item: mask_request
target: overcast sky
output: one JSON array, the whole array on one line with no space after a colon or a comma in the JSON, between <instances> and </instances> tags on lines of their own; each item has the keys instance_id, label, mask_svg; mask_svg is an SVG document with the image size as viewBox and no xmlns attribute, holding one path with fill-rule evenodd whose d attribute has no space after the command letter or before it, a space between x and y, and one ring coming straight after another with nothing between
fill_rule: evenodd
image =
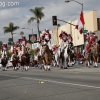
<instances>
[{"instance_id":1,"label":"overcast sky","mask_svg":"<svg viewBox=\"0 0 100 100\"><path fill-rule=\"evenodd\" d=\"M29 25L27 22L30 17L34 16L29 11L30 8L34 9L36 7L44 7L45 9L43 11L45 15L45 17L41 20L40 25L40 30L42 31L47 28L47 29L52 30L54 29L54 26L52 24L52 16L55 15L56 15L58 19L62 19L66 21L73 20L75 20L79 18L79 16L82 6L73 1L68 3L65 3L64 0L0 0L0 41L6 42L7 43L9 37L10 39L11 35L10 33L4 34L3 28L4 26L8 26L9 22L13 22L15 26L19 26L21 28L18 30L14 32L16 33L20 33L20 31L24 31L25 35L27 38L28 40L28 35L32 33L31 32L30 30L24 30L22 29L23 27L28 28L33 28L35 35L37 32L37 25L35 21ZM84 13L93 10L97 10L98 17L100 17L100 1L98 0L76 0L84 4ZM8 1L9 2L18 2L19 4L20 5L12 6L7 6ZM14 39L15 41L20 38L20 35L14 35ZM57 22L61 25L65 23ZM7 5L4 5L5 4Z\"/></svg>"}]
</instances>

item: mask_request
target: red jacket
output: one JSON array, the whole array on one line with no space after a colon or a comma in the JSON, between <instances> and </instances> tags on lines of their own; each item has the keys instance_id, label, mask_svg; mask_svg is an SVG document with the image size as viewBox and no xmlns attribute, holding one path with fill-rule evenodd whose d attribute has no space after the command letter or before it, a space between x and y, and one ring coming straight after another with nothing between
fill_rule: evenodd
<instances>
[{"instance_id":1,"label":"red jacket","mask_svg":"<svg viewBox=\"0 0 100 100\"><path fill-rule=\"evenodd\" d=\"M6 50L7 48L7 44L3 44L5 45L2 45L2 51Z\"/></svg>"},{"instance_id":2,"label":"red jacket","mask_svg":"<svg viewBox=\"0 0 100 100\"><path fill-rule=\"evenodd\" d=\"M51 39L51 34L49 33L44 33L42 36L43 41L44 39L49 40Z\"/></svg>"},{"instance_id":3,"label":"red jacket","mask_svg":"<svg viewBox=\"0 0 100 100\"><path fill-rule=\"evenodd\" d=\"M72 42L73 41L72 36L68 36L68 38L67 38L69 42Z\"/></svg>"},{"instance_id":4,"label":"red jacket","mask_svg":"<svg viewBox=\"0 0 100 100\"><path fill-rule=\"evenodd\" d=\"M52 48L54 52L55 51L59 48L59 47L60 46L55 46Z\"/></svg>"},{"instance_id":5,"label":"red jacket","mask_svg":"<svg viewBox=\"0 0 100 100\"><path fill-rule=\"evenodd\" d=\"M27 40L25 39L19 39L19 43L24 44L22 45L26 45L27 44Z\"/></svg>"}]
</instances>

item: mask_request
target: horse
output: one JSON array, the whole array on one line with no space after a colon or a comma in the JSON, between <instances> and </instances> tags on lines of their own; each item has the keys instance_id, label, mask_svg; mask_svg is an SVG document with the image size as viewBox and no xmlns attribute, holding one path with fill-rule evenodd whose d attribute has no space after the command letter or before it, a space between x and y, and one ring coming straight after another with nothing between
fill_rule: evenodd
<instances>
[{"instance_id":1,"label":"horse","mask_svg":"<svg viewBox=\"0 0 100 100\"><path fill-rule=\"evenodd\" d=\"M1 62L2 66L2 70L4 71L8 70L6 68L6 66L8 62L7 53L8 52L4 50L2 53Z\"/></svg>"},{"instance_id":2,"label":"horse","mask_svg":"<svg viewBox=\"0 0 100 100\"><path fill-rule=\"evenodd\" d=\"M42 69L43 68L44 70L43 61L43 57L40 55L38 55L37 63L38 67L38 68Z\"/></svg>"},{"instance_id":3,"label":"horse","mask_svg":"<svg viewBox=\"0 0 100 100\"><path fill-rule=\"evenodd\" d=\"M98 43L94 44L91 46L91 51L92 55L91 56L93 60L94 67L98 67L97 64L99 55L98 57L99 54L98 53L99 48L98 50Z\"/></svg>"},{"instance_id":4,"label":"horse","mask_svg":"<svg viewBox=\"0 0 100 100\"><path fill-rule=\"evenodd\" d=\"M18 67L19 59L17 55L15 54L13 54L12 61L11 61L14 68L14 70L18 70L19 68Z\"/></svg>"},{"instance_id":5,"label":"horse","mask_svg":"<svg viewBox=\"0 0 100 100\"><path fill-rule=\"evenodd\" d=\"M68 56L68 62L69 62L68 66L73 66L75 62L75 55L73 49L72 50L71 45L69 45L67 50Z\"/></svg>"},{"instance_id":6,"label":"horse","mask_svg":"<svg viewBox=\"0 0 100 100\"><path fill-rule=\"evenodd\" d=\"M30 55L27 51L25 54L27 59L27 63L26 65L29 69L30 61Z\"/></svg>"},{"instance_id":7,"label":"horse","mask_svg":"<svg viewBox=\"0 0 100 100\"><path fill-rule=\"evenodd\" d=\"M69 49L68 48L70 44L68 42L64 48L63 47L61 54L60 52L60 57L61 61L60 59L61 63L60 61L61 65L61 68L67 69L69 66L68 61L70 60L69 57Z\"/></svg>"},{"instance_id":8,"label":"horse","mask_svg":"<svg viewBox=\"0 0 100 100\"><path fill-rule=\"evenodd\" d=\"M46 44L45 45L44 44L42 48L43 52L43 55L42 53L44 67L45 71L47 71L47 69L50 70L50 66L52 65L52 58L53 58L50 48L49 50L49 46Z\"/></svg>"},{"instance_id":9,"label":"horse","mask_svg":"<svg viewBox=\"0 0 100 100\"><path fill-rule=\"evenodd\" d=\"M8 62L8 60L6 56L5 56L1 59L2 69L4 71L8 70L6 68L6 66Z\"/></svg>"},{"instance_id":10,"label":"horse","mask_svg":"<svg viewBox=\"0 0 100 100\"><path fill-rule=\"evenodd\" d=\"M55 51L54 52L53 56L54 54L54 61L55 65L54 66L62 67L61 66L60 64L62 63L60 63L61 61L62 56L61 58L62 53L61 55L61 49L59 48Z\"/></svg>"},{"instance_id":11,"label":"horse","mask_svg":"<svg viewBox=\"0 0 100 100\"><path fill-rule=\"evenodd\" d=\"M54 60L56 64L56 66L60 67L59 66L59 63L60 55L57 51L54 55Z\"/></svg>"},{"instance_id":12,"label":"horse","mask_svg":"<svg viewBox=\"0 0 100 100\"><path fill-rule=\"evenodd\" d=\"M29 66L30 62L30 55L27 53L25 53L21 55L21 59L20 64L21 62L22 72L23 70L28 71Z\"/></svg>"},{"instance_id":13,"label":"horse","mask_svg":"<svg viewBox=\"0 0 100 100\"><path fill-rule=\"evenodd\" d=\"M90 69L90 64L94 66L94 67L98 67L97 64L99 56L98 53L98 49L99 51L98 47L98 43L95 43L91 45L90 48L90 53L87 55L86 56L87 60L86 58L86 67L89 67ZM90 62L91 60L92 64Z\"/></svg>"}]
</instances>

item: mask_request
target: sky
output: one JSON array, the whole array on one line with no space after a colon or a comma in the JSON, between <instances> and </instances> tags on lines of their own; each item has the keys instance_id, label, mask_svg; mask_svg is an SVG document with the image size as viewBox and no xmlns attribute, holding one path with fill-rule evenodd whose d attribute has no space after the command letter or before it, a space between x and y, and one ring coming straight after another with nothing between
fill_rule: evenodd
<instances>
[{"instance_id":1,"label":"sky","mask_svg":"<svg viewBox=\"0 0 100 100\"><path fill-rule=\"evenodd\" d=\"M44 31L46 29L52 30L53 32L54 26L52 24L52 16L57 16L58 19L61 19L66 21L73 20L71 21L78 19L81 11L82 7L81 5L77 3L72 0L70 1L72 2L67 3L66 4L64 0L0 0L0 41L7 43L9 37L10 38L11 38L11 34L9 33L4 34L4 32L3 27L8 26L9 23L12 22L14 23L14 26L18 26L21 28L16 31L13 33L18 33L14 35L14 41L18 41L17 40L22 37L18 34L22 31L24 32L25 37L26 35L27 40L30 33L31 35L32 31L27 29L21 29L24 28L28 28L32 29L33 27L33 33L36 34L37 34L37 26L36 21L32 22L29 26L28 21L29 18L34 16L30 11L29 13L29 9L34 9L36 7L44 7L44 8L43 12L45 16L40 22L40 31ZM100 1L98 0L77 0L78 2L83 3L84 14L85 13L93 10L97 10L97 17L100 18ZM60 25L66 24L59 21L58 20L58 24L62 24ZM11 3L12 1L12 6L9 6ZM18 2L17 3L17 4L14 3ZM9 2L9 5L8 4Z\"/></svg>"}]
</instances>

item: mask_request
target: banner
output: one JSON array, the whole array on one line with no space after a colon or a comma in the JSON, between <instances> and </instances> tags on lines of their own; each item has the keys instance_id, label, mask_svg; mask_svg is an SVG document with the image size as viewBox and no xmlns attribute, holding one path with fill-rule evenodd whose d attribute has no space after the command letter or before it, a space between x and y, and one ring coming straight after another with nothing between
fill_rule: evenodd
<instances>
[{"instance_id":1,"label":"banner","mask_svg":"<svg viewBox=\"0 0 100 100\"><path fill-rule=\"evenodd\" d=\"M29 37L29 42L31 43L35 43L37 40L37 34L30 34Z\"/></svg>"}]
</instances>

